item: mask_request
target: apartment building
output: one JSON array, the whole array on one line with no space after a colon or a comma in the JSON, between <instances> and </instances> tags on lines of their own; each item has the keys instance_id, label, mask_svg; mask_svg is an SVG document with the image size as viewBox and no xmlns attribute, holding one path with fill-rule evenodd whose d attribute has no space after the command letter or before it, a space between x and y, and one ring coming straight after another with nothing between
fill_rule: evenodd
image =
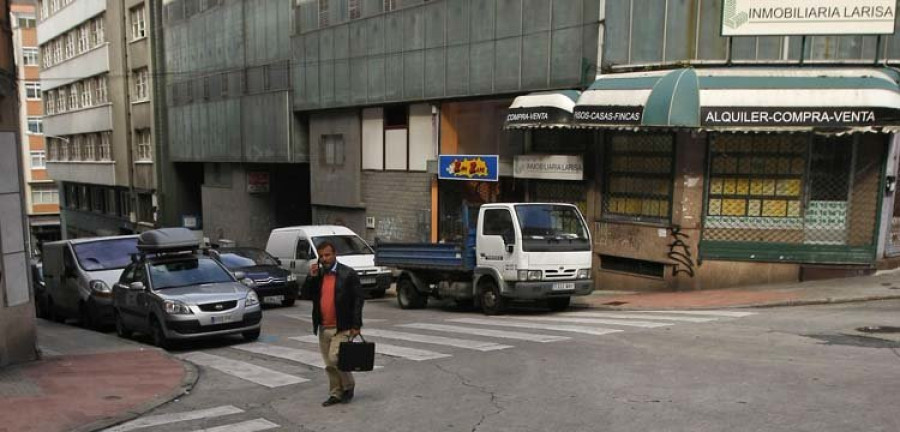
<instances>
[{"instance_id":1,"label":"apartment building","mask_svg":"<svg viewBox=\"0 0 900 432\"><path fill-rule=\"evenodd\" d=\"M154 99L151 94L153 74L150 0L40 0L37 33L40 55L40 84L43 92L47 174L60 185L61 216L63 235L69 237L120 234L138 232L156 226L158 199L156 191L157 167L155 162Z\"/></svg>"},{"instance_id":2,"label":"apartment building","mask_svg":"<svg viewBox=\"0 0 900 432\"><path fill-rule=\"evenodd\" d=\"M37 20L36 7L33 1L21 1L11 4L11 21L15 54L19 79L20 121L21 141L23 148L24 175L26 210L33 253L38 253L43 242L58 240L61 236L59 217L59 195L57 186L48 176L46 168L47 155L43 134L43 112L41 84L39 75L40 69L40 56L38 47L36 26Z\"/></svg>"}]
</instances>

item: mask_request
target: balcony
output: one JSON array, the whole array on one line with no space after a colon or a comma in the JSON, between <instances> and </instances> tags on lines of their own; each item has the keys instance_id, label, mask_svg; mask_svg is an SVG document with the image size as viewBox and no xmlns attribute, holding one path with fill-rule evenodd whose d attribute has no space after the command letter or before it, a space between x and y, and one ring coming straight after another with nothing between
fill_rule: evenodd
<instances>
[{"instance_id":1,"label":"balcony","mask_svg":"<svg viewBox=\"0 0 900 432\"><path fill-rule=\"evenodd\" d=\"M54 136L61 136L106 131L112 130L113 126L112 115L112 103L44 117L43 124L45 133Z\"/></svg>"},{"instance_id":2,"label":"balcony","mask_svg":"<svg viewBox=\"0 0 900 432\"><path fill-rule=\"evenodd\" d=\"M108 185L117 185L116 178L115 162L111 161L93 162L80 162L76 161L58 162L47 161L47 168L49 176L55 181L95 184Z\"/></svg>"},{"instance_id":3,"label":"balcony","mask_svg":"<svg viewBox=\"0 0 900 432\"><path fill-rule=\"evenodd\" d=\"M106 10L106 0L79 0L62 8L57 12L38 24L38 43L41 45L65 33L76 26Z\"/></svg>"},{"instance_id":4,"label":"balcony","mask_svg":"<svg viewBox=\"0 0 900 432\"><path fill-rule=\"evenodd\" d=\"M42 90L45 91L70 84L79 80L106 72L110 71L109 60L109 44L106 43L91 50L81 54L41 71L40 75Z\"/></svg>"}]
</instances>

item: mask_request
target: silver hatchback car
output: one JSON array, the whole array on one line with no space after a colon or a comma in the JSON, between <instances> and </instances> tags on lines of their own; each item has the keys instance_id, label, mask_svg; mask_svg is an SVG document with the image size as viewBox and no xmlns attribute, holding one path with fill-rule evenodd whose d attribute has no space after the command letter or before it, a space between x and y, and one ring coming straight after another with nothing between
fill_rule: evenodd
<instances>
[{"instance_id":1,"label":"silver hatchback car","mask_svg":"<svg viewBox=\"0 0 900 432\"><path fill-rule=\"evenodd\" d=\"M241 274L232 274L217 261L197 252L197 242L190 231L178 228L153 230L142 234L138 244L139 254L135 255L131 264L124 270L119 282L113 288L113 301L116 330L120 337L130 337L133 332L149 334L157 346L167 348L173 340L180 340L239 334L248 340L256 340L260 334L262 313L258 296L253 290L239 281Z\"/></svg>"}]
</instances>

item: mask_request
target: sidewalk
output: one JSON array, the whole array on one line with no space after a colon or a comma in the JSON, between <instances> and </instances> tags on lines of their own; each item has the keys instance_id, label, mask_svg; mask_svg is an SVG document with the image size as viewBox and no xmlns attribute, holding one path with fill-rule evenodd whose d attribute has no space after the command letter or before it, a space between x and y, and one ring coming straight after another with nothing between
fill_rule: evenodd
<instances>
[{"instance_id":1,"label":"sidewalk","mask_svg":"<svg viewBox=\"0 0 900 432\"><path fill-rule=\"evenodd\" d=\"M37 323L39 343L43 355L41 360L0 370L0 432L18 432L93 431L135 417L183 394L193 386L197 377L196 370L158 349L118 338L113 334L105 334L39 319Z\"/></svg>"},{"instance_id":2,"label":"sidewalk","mask_svg":"<svg viewBox=\"0 0 900 432\"><path fill-rule=\"evenodd\" d=\"M620 310L655 309L704 309L738 307L763 307L792 306L892 299L900 299L900 271L893 270L870 276L795 283L764 285L725 289L681 292L625 293L618 291L595 291L592 295L573 298L572 306Z\"/></svg>"}]
</instances>

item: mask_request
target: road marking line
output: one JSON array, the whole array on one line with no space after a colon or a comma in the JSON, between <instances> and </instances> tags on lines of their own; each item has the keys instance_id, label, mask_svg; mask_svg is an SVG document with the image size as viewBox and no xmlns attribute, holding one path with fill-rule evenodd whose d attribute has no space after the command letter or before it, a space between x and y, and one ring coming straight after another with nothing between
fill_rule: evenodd
<instances>
[{"instance_id":1,"label":"road marking line","mask_svg":"<svg viewBox=\"0 0 900 432\"><path fill-rule=\"evenodd\" d=\"M447 325L424 323L401 324L398 326L417 329L441 331L453 333L467 334L481 336L503 338L545 343L571 339L569 337L552 335L547 335L517 332L498 330L466 327Z\"/></svg>"},{"instance_id":2,"label":"road marking line","mask_svg":"<svg viewBox=\"0 0 900 432\"><path fill-rule=\"evenodd\" d=\"M530 321L549 322L562 322L588 324L594 324L615 325L635 327L646 328L656 328L660 327L671 326L673 323L663 323L647 321L635 321L608 319L584 318L547 317L542 316L538 317L532 316L512 316L510 317L503 317L499 319L510 319Z\"/></svg>"},{"instance_id":3,"label":"road marking line","mask_svg":"<svg viewBox=\"0 0 900 432\"><path fill-rule=\"evenodd\" d=\"M280 426L265 419L255 419L238 423L210 428L193 431L194 432L256 432L276 428Z\"/></svg>"},{"instance_id":4,"label":"road marking line","mask_svg":"<svg viewBox=\"0 0 900 432\"><path fill-rule=\"evenodd\" d=\"M322 369L326 367L320 352L293 348L257 342L253 343L231 346L233 348L248 352L259 354L282 359L307 365ZM375 366L375 369L381 369L383 366Z\"/></svg>"},{"instance_id":5,"label":"road marking line","mask_svg":"<svg viewBox=\"0 0 900 432\"><path fill-rule=\"evenodd\" d=\"M695 315L702 316L706 315L710 316L729 317L733 317L737 318L755 315L758 313L754 312L748 312L726 311L712 310L682 311L677 311L673 310L669 311L663 310L657 311L629 311L629 313L663 314L674 314Z\"/></svg>"},{"instance_id":6,"label":"road marking line","mask_svg":"<svg viewBox=\"0 0 900 432\"><path fill-rule=\"evenodd\" d=\"M222 357L201 352L193 352L177 355L176 357L186 360L201 366L206 366L247 381L253 382L271 388L300 383L310 381L307 379L287 374L241 361L233 360Z\"/></svg>"},{"instance_id":7,"label":"road marking line","mask_svg":"<svg viewBox=\"0 0 900 432\"><path fill-rule=\"evenodd\" d=\"M245 411L230 405L185 412L155 415L144 417L110 428L104 430L103 432L126 432L149 427L194 420L205 419L242 413Z\"/></svg>"},{"instance_id":8,"label":"road marking line","mask_svg":"<svg viewBox=\"0 0 900 432\"><path fill-rule=\"evenodd\" d=\"M633 319L645 319L650 318L654 320L660 320L686 322L693 322L698 323L715 321L719 318L708 318L684 316L672 316L656 315L650 316L638 314L634 314L585 312L573 312L569 313L560 313L553 316L569 317L602 318Z\"/></svg>"},{"instance_id":9,"label":"road marking line","mask_svg":"<svg viewBox=\"0 0 900 432\"><path fill-rule=\"evenodd\" d=\"M480 341L461 339L401 332L377 329L369 329L364 332L364 336L370 336L415 342L448 346L481 351L491 351L512 348L512 346Z\"/></svg>"},{"instance_id":10,"label":"road marking line","mask_svg":"<svg viewBox=\"0 0 900 432\"><path fill-rule=\"evenodd\" d=\"M311 324L312 320L311 317L306 315L292 314L277 314L283 317L294 319L306 322ZM362 323L378 323L387 321L386 319L368 318L364 318Z\"/></svg>"},{"instance_id":11,"label":"road marking line","mask_svg":"<svg viewBox=\"0 0 900 432\"><path fill-rule=\"evenodd\" d=\"M451 355L427 350L403 347L387 344L380 342L376 344L376 353L382 355L393 357L397 357L417 361L431 360L435 359L452 357ZM298 337L291 337L290 339L306 343L315 344L319 343L318 337L314 335L309 335Z\"/></svg>"},{"instance_id":12,"label":"road marking line","mask_svg":"<svg viewBox=\"0 0 900 432\"><path fill-rule=\"evenodd\" d=\"M562 325L544 324L495 320L475 318L461 318L457 319L451 319L446 321L468 324L498 326L524 328L579 333L600 336L624 331L619 329L612 329L571 325Z\"/></svg>"}]
</instances>

